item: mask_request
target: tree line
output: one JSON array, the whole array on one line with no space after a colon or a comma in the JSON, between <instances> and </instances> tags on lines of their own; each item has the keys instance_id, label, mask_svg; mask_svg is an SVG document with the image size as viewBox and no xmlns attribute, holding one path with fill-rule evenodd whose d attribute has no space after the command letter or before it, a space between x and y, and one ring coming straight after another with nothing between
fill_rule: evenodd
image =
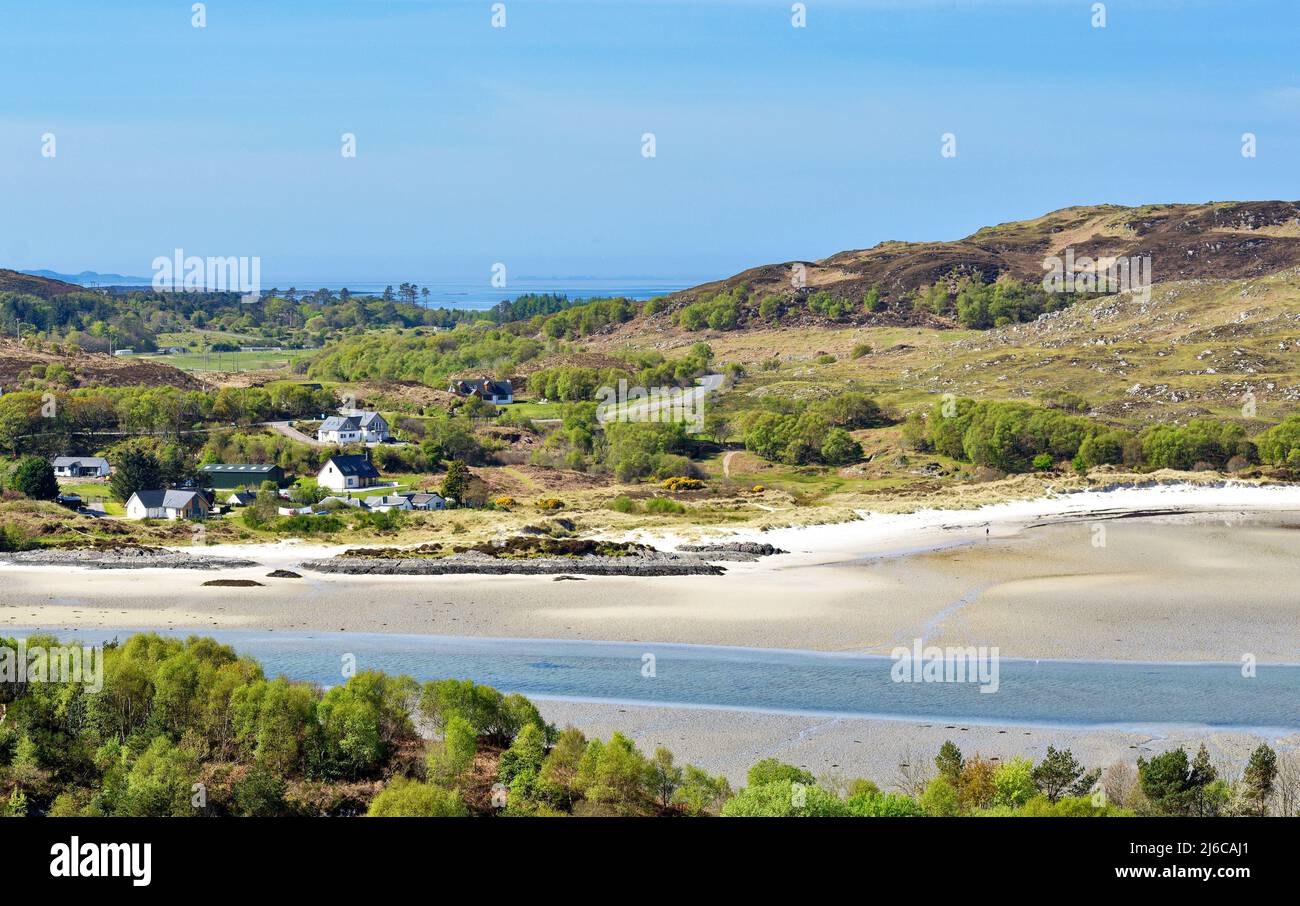
<instances>
[{"instance_id":1,"label":"tree line","mask_svg":"<svg viewBox=\"0 0 1300 906\"><path fill-rule=\"evenodd\" d=\"M1238 777L1212 762L1203 746L1192 758L1181 748L1106 769L1085 769L1069 751L1049 747L1042 762L965 757L951 741L943 745L930 768L922 762L900 774L889 793L871 779L817 778L804 769L768 757L752 766L741 789L695 765L680 765L666 747L646 755L622 732L605 740L547 723L530 700L466 680L418 681L373 671L346 671L332 688L268 677L256 661L206 638L173 639L147 633L104 647L102 688L92 692L79 683L20 681L10 673L0 683L0 813L6 816L219 816L352 815L446 817L472 815L721 815L735 817L942 817L960 815L1089 816L1295 814L1297 795L1292 769L1282 773L1278 754L1266 744L1258 745ZM0 655L18 657L19 641L0 638ZM53 637L32 637L25 646L57 646Z\"/></svg>"}]
</instances>

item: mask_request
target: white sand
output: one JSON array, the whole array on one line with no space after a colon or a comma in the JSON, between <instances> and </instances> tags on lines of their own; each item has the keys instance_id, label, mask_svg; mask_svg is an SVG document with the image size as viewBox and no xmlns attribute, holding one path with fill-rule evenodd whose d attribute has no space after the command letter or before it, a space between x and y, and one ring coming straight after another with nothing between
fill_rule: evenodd
<instances>
[{"instance_id":1,"label":"white sand","mask_svg":"<svg viewBox=\"0 0 1300 906\"><path fill-rule=\"evenodd\" d=\"M0 565L0 625L78 628L268 628L672 642L878 652L919 637L935 644L993 644L1006 656L1163 661L1237 660L1247 652L1262 662L1300 663L1300 529L1300 487L1169 486L1063 495L967 510L926 510L908 514L872 515L847 524L720 534L716 540L761 540L793 552L754 563L729 564L723 577L601 578L556 583L551 577L363 577L304 575L303 579L269 579L266 572L339 553L345 546L308 543L209 546L201 553L255 559L258 567L210 572L158 570L120 571ZM1223 767L1237 770L1258 740L1248 734L1192 732L1162 736L1106 730L946 725L701 709L547 701L541 704L548 719L603 736L622 729L649 752L658 744L739 784L748 765L770 755L804 766L819 776L872 777L884 788L894 784L900 762L929 762L945 738L989 757L1042 756L1047 744L1070 747L1085 764L1099 766L1205 740ZM203 588L212 578L250 578L265 584L259 588ZM1123 513L1167 509L1198 515L1115 519ZM637 538L669 549L682 539L641 535Z\"/></svg>"},{"instance_id":2,"label":"white sand","mask_svg":"<svg viewBox=\"0 0 1300 906\"><path fill-rule=\"evenodd\" d=\"M344 549L320 544L212 545L204 553L256 559L258 567L208 572L0 566L0 624L77 627L249 627L695 643L887 653L893 646L920 637L941 644L997 644L1004 656L1155 660L1237 660L1246 652L1263 661L1294 662L1300 658L1295 589L1300 586L1300 531L1279 527L1300 512L1300 487L1227 486L1155 488L1065 495L968 511L930 511L868 518L851 523L730 536L771 542L793 552L754 563L730 563L723 577L601 578L556 583L551 577L497 576L386 577L322 576L303 571L303 579L269 579L266 573ZM1211 514L1093 522L1098 515L1171 508ZM264 583L261 588L203 588L204 580L243 577ZM1271 515L1263 522L1242 516L1246 510ZM1106 546L1096 547L1098 525L1106 530Z\"/></svg>"}]
</instances>

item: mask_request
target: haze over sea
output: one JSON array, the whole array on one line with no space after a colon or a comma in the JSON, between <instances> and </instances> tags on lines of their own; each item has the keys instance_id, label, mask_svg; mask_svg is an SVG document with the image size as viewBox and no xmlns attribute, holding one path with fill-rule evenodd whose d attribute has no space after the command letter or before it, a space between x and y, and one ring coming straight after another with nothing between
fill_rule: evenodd
<instances>
[{"instance_id":1,"label":"haze over sea","mask_svg":"<svg viewBox=\"0 0 1300 906\"><path fill-rule=\"evenodd\" d=\"M647 277L608 278L607 277L523 277L511 279L506 287L493 287L488 280L427 282L413 281L419 288L429 288L429 298L419 297L417 302L428 307L488 309L504 300L513 300L523 295L549 293L575 299L622 297L638 300L650 299L694 286L714 278L670 279ZM311 280L273 280L262 279L262 292L267 293L273 289L283 292L293 287L299 294L310 293L323 288L337 292L345 287L354 295L380 295L390 285L395 293L401 281L369 281L319 282ZM133 278L133 282L110 282L106 285L133 286L135 279L144 285L146 278Z\"/></svg>"}]
</instances>

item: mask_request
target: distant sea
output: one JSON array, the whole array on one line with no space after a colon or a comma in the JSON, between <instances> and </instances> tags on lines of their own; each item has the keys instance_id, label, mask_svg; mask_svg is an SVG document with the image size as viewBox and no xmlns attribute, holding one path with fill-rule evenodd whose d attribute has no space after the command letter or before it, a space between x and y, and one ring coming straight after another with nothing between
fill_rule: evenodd
<instances>
[{"instance_id":1,"label":"distant sea","mask_svg":"<svg viewBox=\"0 0 1300 906\"><path fill-rule=\"evenodd\" d=\"M504 300L513 300L523 295L549 293L575 299L619 297L642 300L664 295L697 285L706 280L686 281L659 280L652 278L575 278L522 278L511 280L506 288L494 288L485 281L470 283L441 282L415 283L421 288L428 288L430 292L427 302L429 307L488 309ZM380 295L389 284L368 282L322 283L309 281L270 283L263 279L264 291L274 288L282 291L292 287L302 293L324 288L336 291L346 288L354 295ZM421 295L417 301L423 305L426 301ZM395 292L399 283L392 283Z\"/></svg>"},{"instance_id":2,"label":"distant sea","mask_svg":"<svg viewBox=\"0 0 1300 906\"><path fill-rule=\"evenodd\" d=\"M523 278L512 280L506 288L495 288L484 282L462 282L416 283L421 288L428 288L430 293L426 304L431 308L489 309L504 300L513 300L523 295L549 293L575 299L622 297L637 300L649 299L698 285L710 278L695 280L662 280L651 278ZM296 289L300 295L324 288L337 292L344 288L359 296L380 296L389 284L381 282L317 282L308 280L273 282L262 280L262 291ZM112 286L126 288L148 284L141 278L127 278L127 282L103 282L75 281L85 285ZM425 297L418 296L417 303L426 305ZM396 293L400 281L390 284Z\"/></svg>"}]
</instances>

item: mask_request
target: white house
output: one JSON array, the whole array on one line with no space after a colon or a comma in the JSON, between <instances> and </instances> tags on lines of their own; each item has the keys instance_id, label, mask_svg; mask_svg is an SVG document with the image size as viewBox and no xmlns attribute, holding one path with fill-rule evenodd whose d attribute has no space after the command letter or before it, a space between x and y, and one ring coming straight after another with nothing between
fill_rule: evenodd
<instances>
[{"instance_id":1,"label":"white house","mask_svg":"<svg viewBox=\"0 0 1300 906\"><path fill-rule=\"evenodd\" d=\"M317 482L319 486L335 491L349 491L373 486L380 475L378 471L366 455L336 455L330 457L318 473Z\"/></svg>"},{"instance_id":2,"label":"white house","mask_svg":"<svg viewBox=\"0 0 1300 906\"><path fill-rule=\"evenodd\" d=\"M379 512L387 512L391 510L399 510L408 511L412 509L412 505L409 499L403 496L384 496L366 498L362 501L368 510Z\"/></svg>"},{"instance_id":3,"label":"white house","mask_svg":"<svg viewBox=\"0 0 1300 906\"><path fill-rule=\"evenodd\" d=\"M210 507L205 497L196 491L188 490L141 490L134 493L126 503L126 518L137 519L151 518L175 520L180 519L196 519L205 518L209 515Z\"/></svg>"},{"instance_id":4,"label":"white house","mask_svg":"<svg viewBox=\"0 0 1300 906\"><path fill-rule=\"evenodd\" d=\"M54 474L58 477L69 477L73 478L86 477L108 477L110 473L110 466L106 459L99 457L79 457L61 456L53 459L52 463Z\"/></svg>"},{"instance_id":5,"label":"white house","mask_svg":"<svg viewBox=\"0 0 1300 906\"><path fill-rule=\"evenodd\" d=\"M321 423L317 433L317 440L322 443L341 444L362 442L367 443L382 443L390 438L390 430L387 422L378 412L366 411L357 411L352 414L331 416Z\"/></svg>"},{"instance_id":6,"label":"white house","mask_svg":"<svg viewBox=\"0 0 1300 906\"><path fill-rule=\"evenodd\" d=\"M446 500L439 494L432 492L419 492L421 493L407 494L403 495L410 501L411 508L417 510L441 510L446 508Z\"/></svg>"}]
</instances>

